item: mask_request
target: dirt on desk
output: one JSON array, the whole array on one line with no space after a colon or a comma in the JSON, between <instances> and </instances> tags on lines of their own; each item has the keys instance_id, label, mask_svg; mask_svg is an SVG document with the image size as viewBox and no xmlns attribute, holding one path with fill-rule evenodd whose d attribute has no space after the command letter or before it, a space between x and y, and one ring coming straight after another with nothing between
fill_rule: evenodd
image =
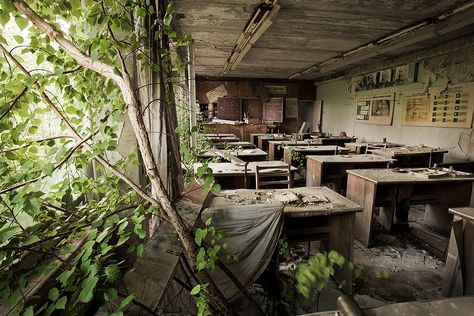
<instances>
[{"instance_id":1,"label":"dirt on desk","mask_svg":"<svg viewBox=\"0 0 474 316\"><path fill-rule=\"evenodd\" d=\"M446 150L440 147L431 147L423 145L419 145L417 146L404 146L400 147L384 148L377 149L376 151L380 152L384 152L396 154L402 154L421 153L428 153L432 151L434 152Z\"/></svg>"},{"instance_id":2,"label":"dirt on desk","mask_svg":"<svg viewBox=\"0 0 474 316\"><path fill-rule=\"evenodd\" d=\"M232 194L232 191L226 191L226 200L232 201L233 203L245 205L246 204L265 204L270 203L281 202L286 205L297 206L297 207L302 206L309 205L326 204L331 203L328 197L323 195L307 194L309 195L290 191L272 190L268 190L266 191L256 192L252 195L247 195L244 197L240 195Z\"/></svg>"}]
</instances>

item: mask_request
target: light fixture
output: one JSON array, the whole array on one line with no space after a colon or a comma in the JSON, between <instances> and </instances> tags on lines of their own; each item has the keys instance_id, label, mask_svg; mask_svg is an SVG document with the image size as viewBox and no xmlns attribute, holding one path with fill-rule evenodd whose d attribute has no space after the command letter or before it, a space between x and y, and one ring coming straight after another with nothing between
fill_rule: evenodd
<instances>
[{"instance_id":1,"label":"light fixture","mask_svg":"<svg viewBox=\"0 0 474 316\"><path fill-rule=\"evenodd\" d=\"M433 38L442 35L464 28L474 23L474 0L467 4L461 5L453 10L433 18L428 19L397 31L377 40L346 52L335 58L330 59L318 64L292 74L288 79L294 79L315 71L319 71L322 75L362 61L375 56L385 54L395 50L410 46Z\"/></svg>"},{"instance_id":2,"label":"light fixture","mask_svg":"<svg viewBox=\"0 0 474 316\"><path fill-rule=\"evenodd\" d=\"M280 5L276 4L277 0L262 0L262 3L258 7L256 11L245 28L243 33L241 34L224 67L223 75L227 74L231 70L235 70L239 64L254 44L268 29L272 25L278 14L280 9Z\"/></svg>"}]
</instances>

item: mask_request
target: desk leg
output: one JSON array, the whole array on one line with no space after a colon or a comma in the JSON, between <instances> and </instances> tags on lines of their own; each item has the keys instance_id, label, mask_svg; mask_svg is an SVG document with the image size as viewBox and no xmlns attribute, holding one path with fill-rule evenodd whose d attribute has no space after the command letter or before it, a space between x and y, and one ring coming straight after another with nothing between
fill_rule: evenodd
<instances>
[{"instance_id":1,"label":"desk leg","mask_svg":"<svg viewBox=\"0 0 474 316\"><path fill-rule=\"evenodd\" d=\"M463 220L459 217L455 216L453 221L447 256L445 268L442 292L444 296L463 296L464 290L462 266L463 248Z\"/></svg>"},{"instance_id":2,"label":"desk leg","mask_svg":"<svg viewBox=\"0 0 474 316\"><path fill-rule=\"evenodd\" d=\"M358 177L348 174L347 193L347 197L354 202L363 207L363 211L356 214L355 225L355 236L361 243L367 247L369 247L371 236L373 214L377 185L374 183Z\"/></svg>"},{"instance_id":3,"label":"desk leg","mask_svg":"<svg viewBox=\"0 0 474 316\"><path fill-rule=\"evenodd\" d=\"M385 207L380 207L380 211L379 220L382 225L387 231L391 231L393 226L395 207L391 206L383 206Z\"/></svg>"},{"instance_id":4,"label":"desk leg","mask_svg":"<svg viewBox=\"0 0 474 316\"><path fill-rule=\"evenodd\" d=\"M346 260L353 261L354 228L354 221L355 217L354 213L348 213L335 216L329 216L329 224L330 232L328 244L328 250L334 250L343 256ZM346 282L345 290L350 294L352 293L352 271L345 267L344 268L336 272L336 279L340 282Z\"/></svg>"},{"instance_id":5,"label":"desk leg","mask_svg":"<svg viewBox=\"0 0 474 316\"><path fill-rule=\"evenodd\" d=\"M452 222L452 215L448 213L448 205L444 204L430 204L426 205L424 221L425 224L435 231L445 233L449 232L450 227Z\"/></svg>"},{"instance_id":6,"label":"desk leg","mask_svg":"<svg viewBox=\"0 0 474 316\"><path fill-rule=\"evenodd\" d=\"M268 150L268 160L271 161L276 160L274 159L275 157L275 146L272 142L272 144L269 143Z\"/></svg>"},{"instance_id":7,"label":"desk leg","mask_svg":"<svg viewBox=\"0 0 474 316\"><path fill-rule=\"evenodd\" d=\"M464 220L463 243L464 247L463 252L464 254L462 263L464 268L463 275L464 273L464 295L474 295L474 223L469 220Z\"/></svg>"},{"instance_id":8,"label":"desk leg","mask_svg":"<svg viewBox=\"0 0 474 316\"><path fill-rule=\"evenodd\" d=\"M427 205L426 208L424 221L426 225L433 227L436 230L449 233L453 217L448 211L448 207L460 207L469 206L470 202L470 197L472 189L472 182L463 182L465 183L452 184L449 186L443 186L438 188L441 199L441 204Z\"/></svg>"},{"instance_id":9,"label":"desk leg","mask_svg":"<svg viewBox=\"0 0 474 316\"><path fill-rule=\"evenodd\" d=\"M443 294L446 296L465 296L474 294L474 224L472 221L455 216L453 222L446 263L443 288Z\"/></svg>"},{"instance_id":10,"label":"desk leg","mask_svg":"<svg viewBox=\"0 0 474 316\"><path fill-rule=\"evenodd\" d=\"M306 186L309 187L321 186L322 184L322 170L323 172L322 164L312 159L307 159L306 162Z\"/></svg>"}]
</instances>

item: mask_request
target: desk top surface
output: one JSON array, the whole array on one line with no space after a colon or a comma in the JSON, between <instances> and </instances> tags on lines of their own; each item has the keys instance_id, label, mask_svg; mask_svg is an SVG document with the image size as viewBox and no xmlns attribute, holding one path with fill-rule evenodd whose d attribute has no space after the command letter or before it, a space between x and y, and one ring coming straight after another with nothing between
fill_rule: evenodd
<instances>
[{"instance_id":1,"label":"desk top surface","mask_svg":"<svg viewBox=\"0 0 474 316\"><path fill-rule=\"evenodd\" d=\"M223 149L222 152L230 154L237 157L242 156L248 157L257 156L266 156L269 154L268 153L260 149L247 149L235 150ZM212 157L216 156L216 153L210 150L198 155L201 157Z\"/></svg>"},{"instance_id":2,"label":"desk top surface","mask_svg":"<svg viewBox=\"0 0 474 316\"><path fill-rule=\"evenodd\" d=\"M233 142L240 141L240 139L238 137L234 136L222 136L224 137L218 136L210 136L205 138L213 142Z\"/></svg>"},{"instance_id":3,"label":"desk top surface","mask_svg":"<svg viewBox=\"0 0 474 316\"><path fill-rule=\"evenodd\" d=\"M358 139L355 137L351 137L347 136L343 137L339 136L319 137L311 136L313 139L317 139L321 140L323 139L327 139L334 140L332 139L341 140L354 141Z\"/></svg>"},{"instance_id":4,"label":"desk top surface","mask_svg":"<svg viewBox=\"0 0 474 316\"><path fill-rule=\"evenodd\" d=\"M245 175L245 164L239 164L228 162L224 162L222 163L208 163L208 167L212 169L214 176L223 175L229 175L227 176L236 175ZM289 165L281 161L259 161L255 162L249 162L247 166L247 175L255 175L256 165L263 166L272 166L279 167L286 166ZM193 164L194 173L196 173L198 168L203 165L201 163L197 163ZM295 171L297 168L291 166L291 170Z\"/></svg>"},{"instance_id":5,"label":"desk top surface","mask_svg":"<svg viewBox=\"0 0 474 316\"><path fill-rule=\"evenodd\" d=\"M336 149L340 152L347 152L350 150L348 149L340 146L330 145L322 146L324 145L316 145L298 146L294 145L296 146L285 146L285 150L289 150L301 152L319 152L317 151L323 152L332 151L336 151Z\"/></svg>"},{"instance_id":6,"label":"desk top surface","mask_svg":"<svg viewBox=\"0 0 474 316\"><path fill-rule=\"evenodd\" d=\"M233 148L241 146L247 148L255 148L255 145L247 141L233 141L235 142L230 142L228 143L224 142L214 143L213 145L216 147L222 148L231 147Z\"/></svg>"},{"instance_id":7,"label":"desk top surface","mask_svg":"<svg viewBox=\"0 0 474 316\"><path fill-rule=\"evenodd\" d=\"M360 163L386 163L394 161L393 159L371 154L364 154L360 155L328 155L310 156L312 155L307 156L307 159L311 159L325 164L332 164L330 163L338 164L349 163L347 164Z\"/></svg>"},{"instance_id":8,"label":"desk top surface","mask_svg":"<svg viewBox=\"0 0 474 316\"><path fill-rule=\"evenodd\" d=\"M470 182L474 181L474 176L457 178L449 176L429 179L419 176L416 172L425 170L428 168L406 168L400 169L394 168L396 169L359 169L347 170L347 174L365 179L366 180L380 184L403 183L432 183L455 182Z\"/></svg>"},{"instance_id":9,"label":"desk top surface","mask_svg":"<svg viewBox=\"0 0 474 316\"><path fill-rule=\"evenodd\" d=\"M285 204L284 212L286 216L293 217L305 217L320 216L353 212L358 212L362 210L360 206L332 190L326 187L298 187L300 188L284 189L250 190L246 189L230 190L221 191L219 195L214 197L210 203L209 207L216 208L226 206L260 204L281 203Z\"/></svg>"},{"instance_id":10,"label":"desk top surface","mask_svg":"<svg viewBox=\"0 0 474 316\"><path fill-rule=\"evenodd\" d=\"M312 145L320 145L320 142L316 142L318 141L311 139L307 139L309 140L271 140L270 139L269 144L280 145L299 145L303 146Z\"/></svg>"},{"instance_id":11,"label":"desk top surface","mask_svg":"<svg viewBox=\"0 0 474 316\"><path fill-rule=\"evenodd\" d=\"M201 135L204 135L206 137L236 137L236 135L235 134L227 133L208 133L204 134Z\"/></svg>"},{"instance_id":12,"label":"desk top surface","mask_svg":"<svg viewBox=\"0 0 474 316\"><path fill-rule=\"evenodd\" d=\"M391 156L412 155L429 154L430 152L437 153L447 153L449 150L442 148L436 148L425 146L405 146L403 147L383 148L371 150L372 153L380 155Z\"/></svg>"},{"instance_id":13,"label":"desk top surface","mask_svg":"<svg viewBox=\"0 0 474 316\"><path fill-rule=\"evenodd\" d=\"M289 138L289 136L287 136L284 134L266 134L258 136L258 139L269 140L285 140Z\"/></svg>"},{"instance_id":14,"label":"desk top surface","mask_svg":"<svg viewBox=\"0 0 474 316\"><path fill-rule=\"evenodd\" d=\"M462 207L460 208L450 208L449 211L451 213L458 216L462 217L463 219L474 220L474 207Z\"/></svg>"},{"instance_id":15,"label":"desk top surface","mask_svg":"<svg viewBox=\"0 0 474 316\"><path fill-rule=\"evenodd\" d=\"M381 142L369 141L367 142L362 142L346 143L345 146L348 147L370 147L387 148L397 147L401 147L405 146L402 144L387 142Z\"/></svg>"}]
</instances>

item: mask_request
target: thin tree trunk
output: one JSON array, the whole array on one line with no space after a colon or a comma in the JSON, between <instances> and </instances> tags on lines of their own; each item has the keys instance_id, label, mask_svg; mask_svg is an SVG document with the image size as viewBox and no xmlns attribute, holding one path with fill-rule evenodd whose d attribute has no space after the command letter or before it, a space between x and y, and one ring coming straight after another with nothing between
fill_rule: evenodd
<instances>
[{"instance_id":1,"label":"thin tree trunk","mask_svg":"<svg viewBox=\"0 0 474 316\"><path fill-rule=\"evenodd\" d=\"M43 31L53 40L80 65L98 73L114 81L119 87L123 96L124 100L128 106L127 112L131 123L134 129L140 151L147 174L154 191L156 193L162 212L173 226L182 242L185 251L186 257L191 267L195 269L197 252L197 248L192 235L186 224L175 210L170 200L160 177L141 112L140 102L137 91L132 79L126 70L122 61L122 69L121 76L114 73L114 67L99 61L94 61L68 40L60 32L47 22L28 6L28 4L22 0L12 0L15 7L22 13L38 28ZM218 310L224 314L230 314L228 303L207 272L203 271L198 274L202 281L209 284L209 293L213 303ZM106 160L99 162L109 164ZM43 98L48 96L42 93ZM76 131L76 136L81 138ZM57 109L53 103L53 109ZM63 115L58 111L59 115ZM66 121L69 126L71 125Z\"/></svg>"}]
</instances>

